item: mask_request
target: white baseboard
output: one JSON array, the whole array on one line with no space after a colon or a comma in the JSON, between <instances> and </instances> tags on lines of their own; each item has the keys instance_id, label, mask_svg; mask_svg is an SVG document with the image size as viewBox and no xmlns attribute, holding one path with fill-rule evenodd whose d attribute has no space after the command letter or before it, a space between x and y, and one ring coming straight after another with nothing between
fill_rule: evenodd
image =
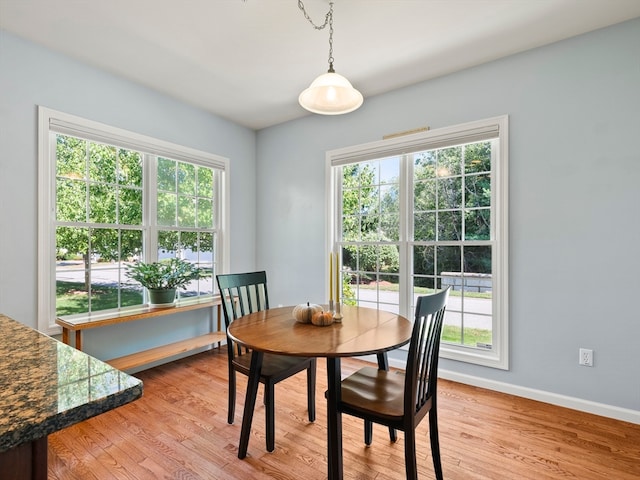
<instances>
[{"instance_id":1,"label":"white baseboard","mask_svg":"<svg viewBox=\"0 0 640 480\"><path fill-rule=\"evenodd\" d=\"M513 395L593 414L628 422L640 425L640 411L613 406L549 392L492 380L447 370L439 369L439 378ZM404 362L389 360L390 365L399 368L405 368ZM375 357L364 357L364 359L375 362Z\"/></svg>"}]
</instances>

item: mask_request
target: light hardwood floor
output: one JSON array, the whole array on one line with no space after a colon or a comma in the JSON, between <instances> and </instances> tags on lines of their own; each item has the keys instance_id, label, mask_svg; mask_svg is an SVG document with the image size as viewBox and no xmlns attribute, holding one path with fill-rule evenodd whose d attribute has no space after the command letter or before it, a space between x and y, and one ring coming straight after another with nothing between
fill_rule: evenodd
<instances>
[{"instance_id":1,"label":"light hardwood floor","mask_svg":"<svg viewBox=\"0 0 640 480\"><path fill-rule=\"evenodd\" d=\"M227 357L224 347L136 374L144 383L144 395L142 399L49 436L49 479L72 480L145 479L270 479L313 480L326 478L326 411L323 393L326 386L325 361L318 361L317 420L311 425L306 416L306 377L304 373L278 384L276 388L276 450L270 454L265 451L264 408L259 400L256 409L247 459L239 460L237 454L246 378L238 374L238 394L235 425L227 425ZM439 384L439 412L440 440L445 480L578 479L636 480L640 478L640 426L442 380ZM375 426L372 447L364 446L362 421L344 415L343 423L344 472L347 479L399 480L404 477L403 438L400 432L397 444L390 444L386 428ZM418 428L418 465L421 479L434 479L428 439L428 423L425 419ZM343 359L342 369L344 376L362 365L359 360Z\"/></svg>"}]
</instances>

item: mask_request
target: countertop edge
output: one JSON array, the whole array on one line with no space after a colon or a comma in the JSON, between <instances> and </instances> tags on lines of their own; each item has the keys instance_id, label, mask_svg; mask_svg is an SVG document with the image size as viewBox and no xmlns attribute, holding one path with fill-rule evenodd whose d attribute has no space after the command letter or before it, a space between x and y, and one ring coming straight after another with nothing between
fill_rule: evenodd
<instances>
[{"instance_id":1,"label":"countertop edge","mask_svg":"<svg viewBox=\"0 0 640 480\"><path fill-rule=\"evenodd\" d=\"M132 402L142 397L143 393L143 384L141 380L140 383L129 388L123 392L116 394L112 394L97 400L47 418L38 425L30 425L29 427L7 432L0 437L0 453L4 452L21 444L33 441L88 419Z\"/></svg>"}]
</instances>

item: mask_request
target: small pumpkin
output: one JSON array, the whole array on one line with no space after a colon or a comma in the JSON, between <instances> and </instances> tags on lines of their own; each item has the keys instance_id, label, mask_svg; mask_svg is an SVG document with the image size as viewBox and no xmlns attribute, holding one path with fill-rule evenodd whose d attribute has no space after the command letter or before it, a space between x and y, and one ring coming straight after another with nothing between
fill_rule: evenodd
<instances>
[{"instance_id":1,"label":"small pumpkin","mask_svg":"<svg viewBox=\"0 0 640 480\"><path fill-rule=\"evenodd\" d=\"M333 313L329 311L321 311L315 313L312 317L312 324L318 326L328 326L334 323Z\"/></svg>"},{"instance_id":2,"label":"small pumpkin","mask_svg":"<svg viewBox=\"0 0 640 480\"><path fill-rule=\"evenodd\" d=\"M300 304L293 308L293 315L296 321L300 323L311 323L313 315L318 312L322 312L322 306L315 304L311 304L308 302L305 304Z\"/></svg>"}]
</instances>

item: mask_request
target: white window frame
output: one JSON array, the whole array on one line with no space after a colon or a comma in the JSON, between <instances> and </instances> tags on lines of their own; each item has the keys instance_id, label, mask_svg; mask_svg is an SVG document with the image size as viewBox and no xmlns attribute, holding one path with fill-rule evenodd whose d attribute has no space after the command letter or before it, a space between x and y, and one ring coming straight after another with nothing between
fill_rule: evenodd
<instances>
[{"instance_id":1,"label":"white window frame","mask_svg":"<svg viewBox=\"0 0 640 480\"><path fill-rule=\"evenodd\" d=\"M339 239L340 202L338 198L340 181L338 169L333 167L370 160L440 148L457 144L477 142L496 138L497 148L492 166L492 235L495 247L492 257L492 266L494 289L492 296L492 329L494 342L491 350L476 349L442 342L440 349L441 357L505 370L509 369L509 328L508 199L508 114L467 123L389 139L328 151L326 155L326 176L327 208L326 213L327 251L332 251ZM401 292L400 314L410 318L411 292ZM408 218L408 201L401 196L400 218ZM400 257L401 275L406 275L408 259ZM408 242L407 228L400 232L400 242ZM404 178L406 192L408 179L406 172L401 172Z\"/></svg>"},{"instance_id":2,"label":"white window frame","mask_svg":"<svg viewBox=\"0 0 640 480\"><path fill-rule=\"evenodd\" d=\"M58 334L62 331L55 323L55 229L54 224L55 214L55 165L52 160L55 156L55 142L50 141L52 132L83 138L88 140L110 144L163 157L214 168L221 172L219 200L221 204L216 207L219 218L219 228L214 262L224 271L228 271L229 261L228 246L230 190L229 159L224 157L168 142L44 107L38 106L38 192L38 328L41 332L51 335Z\"/></svg>"}]
</instances>

